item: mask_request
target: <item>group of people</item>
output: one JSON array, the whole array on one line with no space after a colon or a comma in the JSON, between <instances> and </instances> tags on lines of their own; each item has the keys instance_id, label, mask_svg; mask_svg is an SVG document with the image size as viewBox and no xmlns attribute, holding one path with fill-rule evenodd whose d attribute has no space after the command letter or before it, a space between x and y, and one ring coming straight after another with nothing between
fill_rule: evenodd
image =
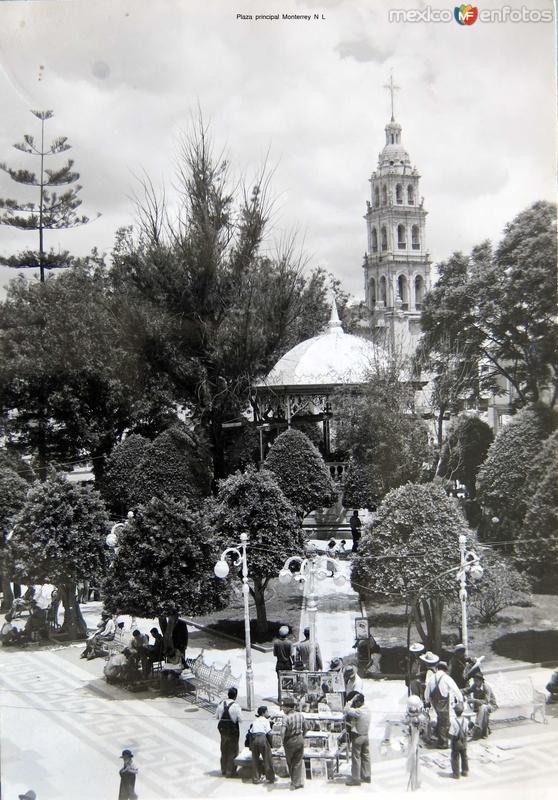
<instances>
[{"instance_id":1,"label":"group of people","mask_svg":"<svg viewBox=\"0 0 558 800\"><path fill-rule=\"evenodd\" d=\"M165 689L179 676L186 666L185 655L188 643L188 634L187 623L178 617L178 611L173 611L167 616L159 617L160 628L152 627L148 635L135 628L122 648L111 648L110 643L116 641L124 642L125 622L103 610L96 629L88 638L81 657L89 660L99 657L109 657L103 671L108 682L120 682L133 681L142 676L145 680L152 674L154 664L160 662L162 684Z\"/></svg>"},{"instance_id":2,"label":"group of people","mask_svg":"<svg viewBox=\"0 0 558 800\"><path fill-rule=\"evenodd\" d=\"M425 716L427 723L424 732L427 739L434 733L437 746L445 750L451 745L452 774L455 779L468 774L467 743L470 733L474 739L488 737L490 713L498 708L495 696L480 670L480 660L467 659L464 645L457 644L449 664L430 651L425 652L423 645L416 643L409 648L411 661L409 672L409 686L411 697L423 702L426 709L432 708L437 716L434 731L430 730L429 716Z\"/></svg>"},{"instance_id":3,"label":"group of people","mask_svg":"<svg viewBox=\"0 0 558 800\"><path fill-rule=\"evenodd\" d=\"M304 750L305 736L309 729L309 724L304 714L297 709L293 698L287 697L281 703L281 711L272 722L267 705L259 706L246 735L245 744L251 751L252 780L256 785L263 782L274 783L276 779L272 758L272 741L274 721L279 730L279 737L284 752L292 790L303 788L305 780ZM345 785L353 786L371 782L370 771L370 751L369 732L371 717L362 692L353 691L343 711L351 743L351 776ZM231 687L228 691L228 698L217 705L216 714L220 736L221 772L225 778L234 778L238 773L235 761L239 753L240 739L240 724L243 719L241 707L237 701L237 688Z\"/></svg>"}]
</instances>

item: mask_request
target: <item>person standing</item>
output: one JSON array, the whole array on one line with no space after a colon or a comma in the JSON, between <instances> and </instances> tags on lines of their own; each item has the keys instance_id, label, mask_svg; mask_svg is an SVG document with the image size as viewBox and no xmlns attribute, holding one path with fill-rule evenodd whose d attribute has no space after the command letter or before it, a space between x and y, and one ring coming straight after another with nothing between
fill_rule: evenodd
<instances>
[{"instance_id":1,"label":"person standing","mask_svg":"<svg viewBox=\"0 0 558 800\"><path fill-rule=\"evenodd\" d=\"M425 702L430 703L434 707L437 717L437 733L438 747L445 750L448 746L448 741L450 722L450 710L452 703L463 703L463 695L453 679L447 674L448 666L446 662L439 661L436 672L431 676L426 685L425 692Z\"/></svg>"},{"instance_id":2,"label":"person standing","mask_svg":"<svg viewBox=\"0 0 558 800\"><path fill-rule=\"evenodd\" d=\"M358 547L358 543L361 537L361 532L362 522L359 516L358 510L354 509L352 515L349 520L353 542L352 549L353 552L356 552Z\"/></svg>"},{"instance_id":3,"label":"person standing","mask_svg":"<svg viewBox=\"0 0 558 800\"><path fill-rule=\"evenodd\" d=\"M302 670L310 670L310 654L311 650L310 637L310 627L305 627L303 633L304 639L297 644L297 657L300 662L302 662ZM323 665L319 644L316 641L315 648L315 671L322 671Z\"/></svg>"},{"instance_id":4,"label":"person standing","mask_svg":"<svg viewBox=\"0 0 558 800\"><path fill-rule=\"evenodd\" d=\"M250 746L252 757L252 777L253 783L259 783L263 781L262 772L264 772L268 783L275 783L275 774L273 769L271 748L268 737L271 733L271 726L268 716L268 710L267 706L261 706L257 708L256 718L249 728L250 738Z\"/></svg>"},{"instance_id":5,"label":"person standing","mask_svg":"<svg viewBox=\"0 0 558 800\"><path fill-rule=\"evenodd\" d=\"M218 705L216 711L216 717L218 720L218 728L220 735L220 739L221 759L220 763L222 775L228 778L235 777L237 770L234 761L239 752L239 746L240 724L242 720L242 714L240 705L236 702L238 691L235 687L231 687L228 691L228 700L222 700Z\"/></svg>"},{"instance_id":6,"label":"person standing","mask_svg":"<svg viewBox=\"0 0 558 800\"><path fill-rule=\"evenodd\" d=\"M467 680L465 675L468 670L468 661L471 660L466 658L466 649L464 644L457 644L450 659L449 670L449 675L455 682L460 689L466 688Z\"/></svg>"},{"instance_id":7,"label":"person standing","mask_svg":"<svg viewBox=\"0 0 558 800\"><path fill-rule=\"evenodd\" d=\"M184 659L188 644L188 630L187 623L179 617L177 609L173 609L168 618L164 616L159 617L159 625L163 635L163 639L164 653L174 650L178 650Z\"/></svg>"},{"instance_id":8,"label":"person standing","mask_svg":"<svg viewBox=\"0 0 558 800\"><path fill-rule=\"evenodd\" d=\"M291 642L287 640L289 633L289 628L284 625L279 628L278 635L273 644L273 653L276 659L276 670L278 682L278 700L281 701L281 690L280 671L291 671L293 667L292 648Z\"/></svg>"},{"instance_id":9,"label":"person standing","mask_svg":"<svg viewBox=\"0 0 558 800\"><path fill-rule=\"evenodd\" d=\"M357 695L363 693L364 689L363 681L358 674L356 669L352 664L346 668L344 676L345 682L346 702L350 701Z\"/></svg>"},{"instance_id":10,"label":"person standing","mask_svg":"<svg viewBox=\"0 0 558 800\"><path fill-rule=\"evenodd\" d=\"M467 731L468 725L467 721L463 716L463 712L464 708L462 703L456 703L454 707L455 714L453 715L450 723L451 757L452 776L455 780L460 778L460 761L461 763L461 775L466 777L469 772L467 750Z\"/></svg>"},{"instance_id":11,"label":"person standing","mask_svg":"<svg viewBox=\"0 0 558 800\"><path fill-rule=\"evenodd\" d=\"M371 713L365 704L365 699L363 693L357 692L350 703L345 708L345 719L350 728L350 738L352 751L351 778L345 782L347 786L359 786L362 782L371 783L370 760L369 732Z\"/></svg>"},{"instance_id":12,"label":"person standing","mask_svg":"<svg viewBox=\"0 0 558 800\"><path fill-rule=\"evenodd\" d=\"M308 724L302 712L295 710L295 701L291 698L286 698L283 703L283 707L286 717L282 731L283 744L290 778L291 789L304 788L305 777L304 754L304 736L308 729Z\"/></svg>"},{"instance_id":13,"label":"person standing","mask_svg":"<svg viewBox=\"0 0 558 800\"><path fill-rule=\"evenodd\" d=\"M128 748L122 751L121 757L123 760L123 765L119 771L120 777L120 786L118 800L137 800L138 796L135 791L135 785L138 769L133 760L133 754Z\"/></svg>"}]
</instances>

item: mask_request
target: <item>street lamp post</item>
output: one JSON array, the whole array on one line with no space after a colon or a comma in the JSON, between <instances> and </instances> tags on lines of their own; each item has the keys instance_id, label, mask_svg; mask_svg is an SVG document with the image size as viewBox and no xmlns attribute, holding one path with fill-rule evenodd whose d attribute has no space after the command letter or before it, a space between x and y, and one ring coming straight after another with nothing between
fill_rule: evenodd
<instances>
[{"instance_id":1,"label":"street lamp post","mask_svg":"<svg viewBox=\"0 0 558 800\"><path fill-rule=\"evenodd\" d=\"M460 583L459 597L461 605L461 616L462 642L465 647L465 655L468 655L468 630L467 607L467 575L470 575L472 580L477 580L481 578L483 574L483 569L479 562L480 562L479 556L473 551L466 551L466 536L462 534L459 537L460 561L458 576Z\"/></svg>"},{"instance_id":2,"label":"street lamp post","mask_svg":"<svg viewBox=\"0 0 558 800\"><path fill-rule=\"evenodd\" d=\"M116 524L112 526L110 533L106 535L105 541L106 545L113 550L116 555L117 551L120 536L125 527L134 517L134 513L130 510L127 514L127 518L125 522L116 523Z\"/></svg>"},{"instance_id":3,"label":"street lamp post","mask_svg":"<svg viewBox=\"0 0 558 800\"><path fill-rule=\"evenodd\" d=\"M287 584L293 579L300 582L307 582L308 589L307 598L307 609L310 621L310 646L309 671L315 671L316 661L316 621L317 609L316 580L323 580L331 576L336 585L340 585L347 580L341 572L338 562L328 556L319 556L314 545L308 544L305 550L305 557L295 556L288 558L279 574L279 581L283 584ZM294 572L290 567L298 563L298 567ZM328 569L328 564L332 564L332 570Z\"/></svg>"},{"instance_id":4,"label":"street lamp post","mask_svg":"<svg viewBox=\"0 0 558 800\"><path fill-rule=\"evenodd\" d=\"M245 645L246 669L247 710L253 710L254 704L254 683L252 662L249 605L249 592L248 575L247 554L248 534L240 533L240 545L224 550L214 568L215 575L221 579L226 578L229 572L229 565L226 559L229 555L235 557L232 562L234 566L242 565L242 588L244 603Z\"/></svg>"}]
</instances>

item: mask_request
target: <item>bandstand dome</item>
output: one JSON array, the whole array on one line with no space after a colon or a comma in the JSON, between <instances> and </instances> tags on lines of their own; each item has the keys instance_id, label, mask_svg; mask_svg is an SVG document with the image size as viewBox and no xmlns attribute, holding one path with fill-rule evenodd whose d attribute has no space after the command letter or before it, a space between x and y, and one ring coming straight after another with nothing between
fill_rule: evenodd
<instances>
[{"instance_id":1,"label":"bandstand dome","mask_svg":"<svg viewBox=\"0 0 558 800\"><path fill-rule=\"evenodd\" d=\"M287 352L276 364L261 385L262 388L312 388L341 385L366 384L368 375L375 366L386 366L388 361L386 352L379 346L366 339L344 332L333 301L331 318L326 331L300 343Z\"/></svg>"}]
</instances>

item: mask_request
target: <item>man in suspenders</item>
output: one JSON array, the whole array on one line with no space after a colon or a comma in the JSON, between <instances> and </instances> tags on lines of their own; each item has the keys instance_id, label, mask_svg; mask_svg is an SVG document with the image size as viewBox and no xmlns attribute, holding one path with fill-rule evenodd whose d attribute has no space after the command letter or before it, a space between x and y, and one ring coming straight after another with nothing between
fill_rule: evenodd
<instances>
[{"instance_id":1,"label":"man in suspenders","mask_svg":"<svg viewBox=\"0 0 558 800\"><path fill-rule=\"evenodd\" d=\"M430 703L436 712L437 718L437 731L438 747L445 750L448 746L448 739L450 723L450 710L454 702L463 704L463 695L453 679L447 674L448 666L446 662L439 661L436 672L431 676L426 685L425 692L425 703Z\"/></svg>"},{"instance_id":2,"label":"man in suspenders","mask_svg":"<svg viewBox=\"0 0 558 800\"><path fill-rule=\"evenodd\" d=\"M222 700L218 705L216 711L216 718L219 720L218 727L221 739L221 772L226 777L235 777L237 769L234 760L239 752L239 746L240 724L242 717L240 705L236 702L237 694L237 688L233 687L228 690L228 700Z\"/></svg>"}]
</instances>

